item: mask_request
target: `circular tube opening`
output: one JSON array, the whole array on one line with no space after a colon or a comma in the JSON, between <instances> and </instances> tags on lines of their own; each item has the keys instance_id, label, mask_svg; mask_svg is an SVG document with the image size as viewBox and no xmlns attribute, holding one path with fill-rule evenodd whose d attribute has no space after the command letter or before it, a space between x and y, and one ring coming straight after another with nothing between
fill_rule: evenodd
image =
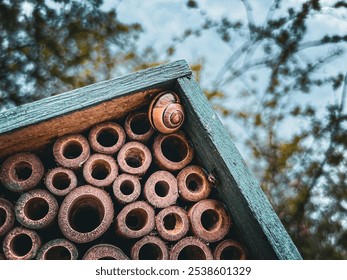
<instances>
[{"instance_id":1,"label":"circular tube opening","mask_svg":"<svg viewBox=\"0 0 347 280\"><path fill-rule=\"evenodd\" d=\"M206 258L206 256L203 250L199 247L195 245L188 245L181 250L178 256L178 260L205 260Z\"/></svg>"},{"instance_id":2,"label":"circular tube opening","mask_svg":"<svg viewBox=\"0 0 347 280\"><path fill-rule=\"evenodd\" d=\"M29 163L25 162L17 162L14 168L15 175L18 181L24 181L30 178L33 172L32 167Z\"/></svg>"},{"instance_id":3,"label":"circular tube opening","mask_svg":"<svg viewBox=\"0 0 347 280\"><path fill-rule=\"evenodd\" d=\"M101 223L103 219L105 214L105 210L102 203L99 199L95 197L81 196L75 200L72 204L70 209L69 222L72 228L77 231L83 233L91 232L98 227Z\"/></svg>"},{"instance_id":4,"label":"circular tube opening","mask_svg":"<svg viewBox=\"0 0 347 280\"><path fill-rule=\"evenodd\" d=\"M159 181L155 184L155 188L154 189L156 194L160 197L166 197L168 195L170 187L168 183L164 181Z\"/></svg>"},{"instance_id":5,"label":"circular tube opening","mask_svg":"<svg viewBox=\"0 0 347 280\"><path fill-rule=\"evenodd\" d=\"M188 153L188 148L186 143L179 138L174 136L167 136L162 142L161 146L163 155L169 160L173 162L180 162L185 159Z\"/></svg>"},{"instance_id":6,"label":"circular tube opening","mask_svg":"<svg viewBox=\"0 0 347 280\"><path fill-rule=\"evenodd\" d=\"M40 197L35 197L29 200L28 200L24 207L24 211L26 216L30 219L35 221L40 220L46 216L48 214L49 210L49 206L48 202L44 199Z\"/></svg>"},{"instance_id":7,"label":"circular tube opening","mask_svg":"<svg viewBox=\"0 0 347 280\"><path fill-rule=\"evenodd\" d=\"M144 161L145 161L145 153L141 150L136 148L132 148L128 150L126 154L125 160L127 164L128 165L133 168L137 168L142 166Z\"/></svg>"},{"instance_id":8,"label":"circular tube opening","mask_svg":"<svg viewBox=\"0 0 347 280\"><path fill-rule=\"evenodd\" d=\"M203 184L203 179L198 174L192 173L193 174L189 174L186 179L186 185L189 190L193 192L198 192L201 188Z\"/></svg>"},{"instance_id":9,"label":"circular tube opening","mask_svg":"<svg viewBox=\"0 0 347 280\"><path fill-rule=\"evenodd\" d=\"M73 159L77 158L82 154L83 148L80 142L76 141L73 140L68 142L63 149L63 156L68 159Z\"/></svg>"},{"instance_id":10,"label":"circular tube opening","mask_svg":"<svg viewBox=\"0 0 347 280\"><path fill-rule=\"evenodd\" d=\"M0 228L4 225L7 219L7 212L2 208L0 208Z\"/></svg>"},{"instance_id":11,"label":"circular tube opening","mask_svg":"<svg viewBox=\"0 0 347 280\"><path fill-rule=\"evenodd\" d=\"M97 141L101 146L106 147L111 147L115 145L118 141L119 137L117 132L115 130L108 128L104 128L106 129L101 130L97 136Z\"/></svg>"},{"instance_id":12,"label":"circular tube opening","mask_svg":"<svg viewBox=\"0 0 347 280\"><path fill-rule=\"evenodd\" d=\"M55 246L48 249L45 255L45 259L48 260L71 260L72 256L71 257L71 253L66 247L62 246Z\"/></svg>"},{"instance_id":13,"label":"circular tube opening","mask_svg":"<svg viewBox=\"0 0 347 280\"><path fill-rule=\"evenodd\" d=\"M55 188L59 190L63 190L67 189L70 185L71 183L71 179L67 173L61 172L57 172L59 173L55 173L52 179L52 183Z\"/></svg>"},{"instance_id":14,"label":"circular tube opening","mask_svg":"<svg viewBox=\"0 0 347 280\"><path fill-rule=\"evenodd\" d=\"M142 246L139 251L139 260L160 260L163 258L163 254L161 249L160 248L157 244L149 243L147 243Z\"/></svg>"},{"instance_id":15,"label":"circular tube opening","mask_svg":"<svg viewBox=\"0 0 347 280\"><path fill-rule=\"evenodd\" d=\"M123 195L131 195L134 191L135 187L133 182L129 180L126 180L122 182L120 186L120 190Z\"/></svg>"},{"instance_id":16,"label":"circular tube opening","mask_svg":"<svg viewBox=\"0 0 347 280\"><path fill-rule=\"evenodd\" d=\"M201 216L201 223L204 228L208 231L209 231L213 230L216 226L219 220L219 216L216 210L212 209L208 209L204 211Z\"/></svg>"},{"instance_id":17,"label":"circular tube opening","mask_svg":"<svg viewBox=\"0 0 347 280\"><path fill-rule=\"evenodd\" d=\"M23 256L24 256L29 253L32 248L33 245L32 240L29 235L23 233L13 237L12 241L11 239L10 247L14 254L20 257Z\"/></svg>"},{"instance_id":18,"label":"circular tube opening","mask_svg":"<svg viewBox=\"0 0 347 280\"><path fill-rule=\"evenodd\" d=\"M149 121L145 114L140 114L138 115L133 117L130 123L131 130L136 134L138 135L142 135L148 132L151 128L150 122Z\"/></svg>"},{"instance_id":19,"label":"circular tube opening","mask_svg":"<svg viewBox=\"0 0 347 280\"><path fill-rule=\"evenodd\" d=\"M237 247L231 246L227 246L229 247L224 248L221 253L220 258L222 260L239 260L242 254L241 250Z\"/></svg>"},{"instance_id":20,"label":"circular tube opening","mask_svg":"<svg viewBox=\"0 0 347 280\"><path fill-rule=\"evenodd\" d=\"M167 215L163 218L163 224L165 229L170 231L171 230L179 229L182 228L182 224L183 222L181 216L175 213L171 213Z\"/></svg>"},{"instance_id":21,"label":"circular tube opening","mask_svg":"<svg viewBox=\"0 0 347 280\"><path fill-rule=\"evenodd\" d=\"M95 179L98 180L105 180L110 173L111 169L111 167L108 162L102 160L98 160L93 163L92 168L91 176Z\"/></svg>"},{"instance_id":22,"label":"circular tube opening","mask_svg":"<svg viewBox=\"0 0 347 280\"><path fill-rule=\"evenodd\" d=\"M147 212L143 209L137 208L139 209L134 209L129 212L126 216L125 222L128 228L132 229L130 230L138 231L145 227L145 224L146 226L148 220L148 216Z\"/></svg>"}]
</instances>

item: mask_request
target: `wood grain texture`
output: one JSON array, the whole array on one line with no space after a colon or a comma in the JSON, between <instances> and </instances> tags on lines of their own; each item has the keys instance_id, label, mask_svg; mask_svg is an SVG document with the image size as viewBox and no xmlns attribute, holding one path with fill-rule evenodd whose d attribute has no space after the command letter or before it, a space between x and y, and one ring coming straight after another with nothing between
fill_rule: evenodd
<instances>
[{"instance_id":1,"label":"wood grain texture","mask_svg":"<svg viewBox=\"0 0 347 280\"><path fill-rule=\"evenodd\" d=\"M58 137L68 134L79 133L89 129L98 123L117 120L123 118L129 112L137 110L150 102L152 95L164 90L164 88L152 89L118 97L81 110L76 111L66 114L19 129L0 135L0 159L17 152L24 151L34 151L42 149L48 144L55 142Z\"/></svg>"},{"instance_id":2,"label":"wood grain texture","mask_svg":"<svg viewBox=\"0 0 347 280\"><path fill-rule=\"evenodd\" d=\"M53 118L58 116L89 107L112 99L117 96L127 95L137 91L144 90L154 86L161 87L163 83L165 84L177 78L191 74L191 71L187 64L184 60L178 61L139 71L134 73L110 80L98 83L34 102L26 104L16 108L3 112L0 116L0 134Z\"/></svg>"},{"instance_id":3,"label":"wood grain texture","mask_svg":"<svg viewBox=\"0 0 347 280\"><path fill-rule=\"evenodd\" d=\"M205 168L210 172L215 175L218 181L217 190L220 197L225 203L232 214L232 218L241 238L243 239L253 258L258 259L301 259L300 254L271 206L256 180L246 165L237 149L228 136L228 134L215 113L198 85L194 79L188 76L188 77L179 78L176 91L181 95L183 104L186 110L186 121L184 127L189 137L193 143L199 161L204 163Z\"/></svg>"},{"instance_id":4,"label":"wood grain texture","mask_svg":"<svg viewBox=\"0 0 347 280\"><path fill-rule=\"evenodd\" d=\"M115 79L98 83L68 92L47 98L6 111L0 115L0 158L3 158L13 153L26 150L33 151L43 148L46 144L51 143L56 140L59 136L69 133L77 133L87 129L100 122L121 118L128 112L135 110L149 103L151 96L159 91L172 87L177 78L191 74L191 71L184 60L175 62L144 70Z\"/></svg>"}]
</instances>

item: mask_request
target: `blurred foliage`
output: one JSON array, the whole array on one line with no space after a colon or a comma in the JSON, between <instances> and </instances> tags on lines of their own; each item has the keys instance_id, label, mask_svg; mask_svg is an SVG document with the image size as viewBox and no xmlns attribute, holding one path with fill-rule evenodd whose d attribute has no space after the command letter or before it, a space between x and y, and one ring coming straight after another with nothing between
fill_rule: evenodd
<instances>
[{"instance_id":1,"label":"blurred foliage","mask_svg":"<svg viewBox=\"0 0 347 280\"><path fill-rule=\"evenodd\" d=\"M189 27L174 41L182 43L188 38L204 36L204 30L213 30L232 51L230 56L225 56L225 64L217 75L211 88L205 91L206 96L221 114L243 129L246 135L245 146L252 152L247 161L259 179L263 189L302 255L306 259L347 259L347 114L345 109L347 89L347 73L332 74L322 69L345 54L347 44L347 34L326 34L312 41L306 41L309 21L316 15L322 13L322 9L343 9L347 13L346 5L342 0L323 7L319 0L303 1L301 6L289 7L284 13L280 12L285 1L274 0L263 23L256 23L254 15L258 11L252 8L254 1L242 0L247 18L244 22L230 18L213 19L208 17L208 12L200 9L204 22L195 29ZM315 105L317 90L333 97L339 96L334 104L321 108ZM199 10L199 1L187 1L187 6ZM243 87L237 92L231 92L229 88L235 87L241 83ZM310 102L300 102L302 97L311 94ZM312 47L319 56L307 55ZM230 100L238 101L239 106L230 106ZM233 43L238 40L242 42L238 48ZM260 78L265 88L258 87Z\"/></svg>"},{"instance_id":2,"label":"blurred foliage","mask_svg":"<svg viewBox=\"0 0 347 280\"><path fill-rule=\"evenodd\" d=\"M172 37L172 44L160 53L152 47L137 48L137 40L142 29L140 24L123 24L117 20L116 10L104 11L100 9L102 1L42 0L12 1L0 0L0 109L25 103L109 78L120 68L132 71L153 66L170 59L188 38L191 44L206 33L214 32L222 43L230 48L230 52L221 54L225 62L211 85L204 88L204 92L216 110L231 124L244 132L244 145L250 152L246 159L259 180L263 189L302 255L306 259L347 259L347 115L345 106L347 90L346 73L333 73L326 68L344 55L346 48L347 34L334 34L334 30L312 41L306 40L310 21L325 10L347 12L345 1L332 1L328 3L318 0L302 1L301 5L289 7L287 1L274 0L263 22L258 23L253 16L258 12L254 1L240 0L246 15L245 19L233 19L234 13L218 19L209 16L208 11L200 8L202 1L185 0L185 8L201 18L201 26L187 26L180 36ZM191 66L196 78L203 84L205 62L203 57ZM317 91L327 96L332 96L335 102L324 108L316 107ZM240 140L240 135L233 135L234 139ZM230 134L238 133L231 129Z\"/></svg>"},{"instance_id":3,"label":"blurred foliage","mask_svg":"<svg viewBox=\"0 0 347 280\"><path fill-rule=\"evenodd\" d=\"M117 15L115 10L105 12L100 9L102 1L98 0L91 1L49 0L29 0L25 1L13 0L9 1L0 0L0 106L18 105L72 89L110 78L111 70L115 68L118 62L115 58L117 53L126 54L128 49L133 45L141 29L139 24L126 25L117 20Z\"/></svg>"}]
</instances>

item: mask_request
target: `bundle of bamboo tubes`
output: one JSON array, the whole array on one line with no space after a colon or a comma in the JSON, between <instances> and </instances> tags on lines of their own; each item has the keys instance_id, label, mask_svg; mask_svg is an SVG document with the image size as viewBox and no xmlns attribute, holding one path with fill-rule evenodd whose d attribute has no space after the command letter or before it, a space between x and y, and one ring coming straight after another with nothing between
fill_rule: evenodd
<instances>
[{"instance_id":1,"label":"bundle of bamboo tubes","mask_svg":"<svg viewBox=\"0 0 347 280\"><path fill-rule=\"evenodd\" d=\"M237 239L229 212L219 198L215 189L219 187L205 171L202 162L197 161L192 145L181 127L184 122L184 109L175 93L171 92L162 92L156 96L149 107L136 112L130 112L126 119L100 123L90 129L79 134L69 134L56 139L49 149L49 153L42 154L24 151L10 156L1 162L0 173L0 259L89 259L152 259L156 260L173 259L246 259L246 250Z\"/></svg>"}]
</instances>

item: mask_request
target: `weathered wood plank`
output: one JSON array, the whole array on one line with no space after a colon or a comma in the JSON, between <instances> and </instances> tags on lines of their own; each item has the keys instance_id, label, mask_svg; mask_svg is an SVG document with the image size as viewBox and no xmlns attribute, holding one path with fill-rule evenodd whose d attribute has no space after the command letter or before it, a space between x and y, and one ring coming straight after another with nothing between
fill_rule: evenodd
<instances>
[{"instance_id":1,"label":"weathered wood plank","mask_svg":"<svg viewBox=\"0 0 347 280\"><path fill-rule=\"evenodd\" d=\"M63 135L82 132L89 129L98 123L114 120L118 120L124 117L129 112L137 110L150 102L152 95L165 89L161 88L159 89L154 89L137 92L130 95L124 95L83 109L66 114L18 129L0 135L0 159L17 152L24 151L34 151L42 149L48 144L52 144L59 137Z\"/></svg>"},{"instance_id":2,"label":"weathered wood plank","mask_svg":"<svg viewBox=\"0 0 347 280\"><path fill-rule=\"evenodd\" d=\"M118 78L98 83L58 95L47 98L6 111L0 114L0 134L5 133L34 124L59 116L83 109L109 100L117 96L127 95L136 91L145 90L154 86L161 87L177 78L188 75L192 72L184 60L174 62L161 65L160 66L140 71Z\"/></svg>"},{"instance_id":3,"label":"weathered wood plank","mask_svg":"<svg viewBox=\"0 0 347 280\"><path fill-rule=\"evenodd\" d=\"M178 78L178 83L177 90L182 97L183 104L186 109L186 116L185 130L192 141L200 160L208 171L215 174L220 183L217 187L218 193L220 197L226 204L232 214L233 221L252 255L256 259L301 259L301 256L271 206L256 180L246 165L240 154L235 146L229 138L227 133L217 116L212 109L200 88L194 79L190 77Z\"/></svg>"}]
</instances>

